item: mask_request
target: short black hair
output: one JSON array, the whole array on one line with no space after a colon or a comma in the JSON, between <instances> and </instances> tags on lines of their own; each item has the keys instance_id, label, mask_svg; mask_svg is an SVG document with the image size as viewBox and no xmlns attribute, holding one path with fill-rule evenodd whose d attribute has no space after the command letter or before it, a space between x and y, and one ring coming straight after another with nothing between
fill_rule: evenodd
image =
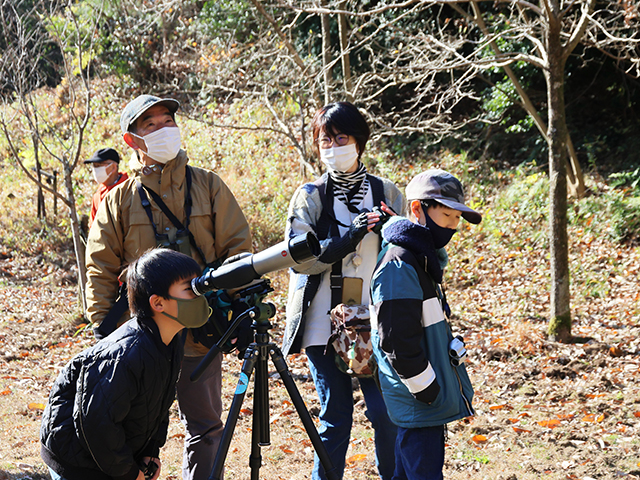
<instances>
[{"instance_id":1,"label":"short black hair","mask_svg":"<svg viewBox=\"0 0 640 480\"><path fill-rule=\"evenodd\" d=\"M169 295L169 288L175 283L201 274L202 270L198 263L189 256L173 250L164 248L156 248L146 252L128 266L127 277L127 288L129 308L132 316L136 316L140 318L151 318L153 313L148 299L155 294L167 299Z\"/></svg>"},{"instance_id":2,"label":"short black hair","mask_svg":"<svg viewBox=\"0 0 640 480\"><path fill-rule=\"evenodd\" d=\"M355 137L358 148L360 158L370 137L370 129L365 119L357 108L348 101L328 104L319 109L315 114L312 121L313 143L317 152L319 150L318 141L321 131L325 131L330 134L335 134L342 133Z\"/></svg>"},{"instance_id":3,"label":"short black hair","mask_svg":"<svg viewBox=\"0 0 640 480\"><path fill-rule=\"evenodd\" d=\"M429 207L444 206L444 205L440 203L433 199L424 199L422 200L414 199L419 201L426 217ZM408 217L412 212L411 205L414 200L406 202L406 213Z\"/></svg>"},{"instance_id":4,"label":"short black hair","mask_svg":"<svg viewBox=\"0 0 640 480\"><path fill-rule=\"evenodd\" d=\"M425 216L429 215L428 214L428 209L431 207L443 207L445 206L437 201L438 200L432 199L421 199L423 200L419 200ZM410 212L410 206L411 202L408 202L408 207Z\"/></svg>"}]
</instances>

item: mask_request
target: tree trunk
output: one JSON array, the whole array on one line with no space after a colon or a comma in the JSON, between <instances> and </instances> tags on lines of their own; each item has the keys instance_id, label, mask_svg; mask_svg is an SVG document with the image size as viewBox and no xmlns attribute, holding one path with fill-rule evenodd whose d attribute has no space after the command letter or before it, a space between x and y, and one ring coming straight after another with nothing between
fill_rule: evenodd
<instances>
[{"instance_id":1,"label":"tree trunk","mask_svg":"<svg viewBox=\"0 0 640 480\"><path fill-rule=\"evenodd\" d=\"M80 300L84 314L87 308L86 297L86 276L85 253L85 246L81 239L80 226L73 190L72 170L66 165L64 167L64 179L69 210L69 215L72 232L72 235L78 271L78 283Z\"/></svg>"},{"instance_id":2,"label":"tree trunk","mask_svg":"<svg viewBox=\"0 0 640 480\"><path fill-rule=\"evenodd\" d=\"M570 342L572 338L571 333L570 289L568 253L567 212L567 147L568 131L566 123L564 93L564 73L565 63L560 35L560 21L556 18L550 18L547 36L548 69L545 73L548 97L548 131L547 135L549 148L550 206L549 210L551 278L550 314L549 335L556 340L562 342Z\"/></svg>"},{"instance_id":3,"label":"tree trunk","mask_svg":"<svg viewBox=\"0 0 640 480\"><path fill-rule=\"evenodd\" d=\"M36 177L38 181L37 190L37 218L46 218L46 210L44 194L41 184L42 180L41 165L39 160L38 147L38 140L32 134L32 143L34 147L34 154L36 169Z\"/></svg>"},{"instance_id":4,"label":"tree trunk","mask_svg":"<svg viewBox=\"0 0 640 480\"><path fill-rule=\"evenodd\" d=\"M324 83L324 101L325 105L331 103L332 72L330 64L331 62L331 50L330 27L329 14L321 14L322 46L323 73ZM321 5L326 7L326 1L322 1Z\"/></svg>"},{"instance_id":5,"label":"tree trunk","mask_svg":"<svg viewBox=\"0 0 640 480\"><path fill-rule=\"evenodd\" d=\"M341 62L343 77L343 87L345 91L346 98L348 101L353 103L352 80L349 55L348 51L347 24L346 18L344 14L338 14L339 35L340 39L341 58ZM340 2L338 8L341 10L345 10L347 1L345 0Z\"/></svg>"}]
</instances>

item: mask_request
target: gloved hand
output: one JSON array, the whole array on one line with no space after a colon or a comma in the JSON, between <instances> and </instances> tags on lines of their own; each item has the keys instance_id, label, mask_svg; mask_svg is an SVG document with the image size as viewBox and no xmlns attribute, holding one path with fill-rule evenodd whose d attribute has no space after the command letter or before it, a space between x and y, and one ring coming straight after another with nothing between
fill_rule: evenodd
<instances>
[{"instance_id":1,"label":"gloved hand","mask_svg":"<svg viewBox=\"0 0 640 480\"><path fill-rule=\"evenodd\" d=\"M419 392L412 394L416 399L422 402L427 404L431 404L435 400L437 396L440 391L440 386L435 379L427 388Z\"/></svg>"},{"instance_id":2,"label":"gloved hand","mask_svg":"<svg viewBox=\"0 0 640 480\"><path fill-rule=\"evenodd\" d=\"M368 232L369 220L367 214L370 212L366 211L363 211L355 218L349 228L347 234L349 238L351 245L355 248L360 242Z\"/></svg>"}]
</instances>

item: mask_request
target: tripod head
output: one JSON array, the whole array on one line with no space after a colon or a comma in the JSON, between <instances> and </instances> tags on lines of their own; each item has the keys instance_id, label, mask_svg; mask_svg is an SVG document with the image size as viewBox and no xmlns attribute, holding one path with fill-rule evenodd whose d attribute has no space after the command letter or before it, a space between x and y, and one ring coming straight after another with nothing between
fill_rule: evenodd
<instances>
[{"instance_id":1,"label":"tripod head","mask_svg":"<svg viewBox=\"0 0 640 480\"><path fill-rule=\"evenodd\" d=\"M258 282L236 292L235 295L239 300L250 308L254 308L252 319L258 325L265 323L270 324L268 320L275 315L276 309L273 303L263 301L269 293L275 291L272 287L269 279L263 278ZM232 325L230 329L234 326Z\"/></svg>"}]
</instances>

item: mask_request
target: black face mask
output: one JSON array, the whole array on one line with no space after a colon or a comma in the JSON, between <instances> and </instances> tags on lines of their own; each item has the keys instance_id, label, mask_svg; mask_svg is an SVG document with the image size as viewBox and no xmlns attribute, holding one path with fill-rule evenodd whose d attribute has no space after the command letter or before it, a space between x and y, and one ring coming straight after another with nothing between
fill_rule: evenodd
<instances>
[{"instance_id":1,"label":"black face mask","mask_svg":"<svg viewBox=\"0 0 640 480\"><path fill-rule=\"evenodd\" d=\"M426 220L426 227L430 230L435 248L438 249L443 247L447 245L457 230L438 226L430 217L427 213L427 209L423 206L423 210Z\"/></svg>"}]
</instances>

